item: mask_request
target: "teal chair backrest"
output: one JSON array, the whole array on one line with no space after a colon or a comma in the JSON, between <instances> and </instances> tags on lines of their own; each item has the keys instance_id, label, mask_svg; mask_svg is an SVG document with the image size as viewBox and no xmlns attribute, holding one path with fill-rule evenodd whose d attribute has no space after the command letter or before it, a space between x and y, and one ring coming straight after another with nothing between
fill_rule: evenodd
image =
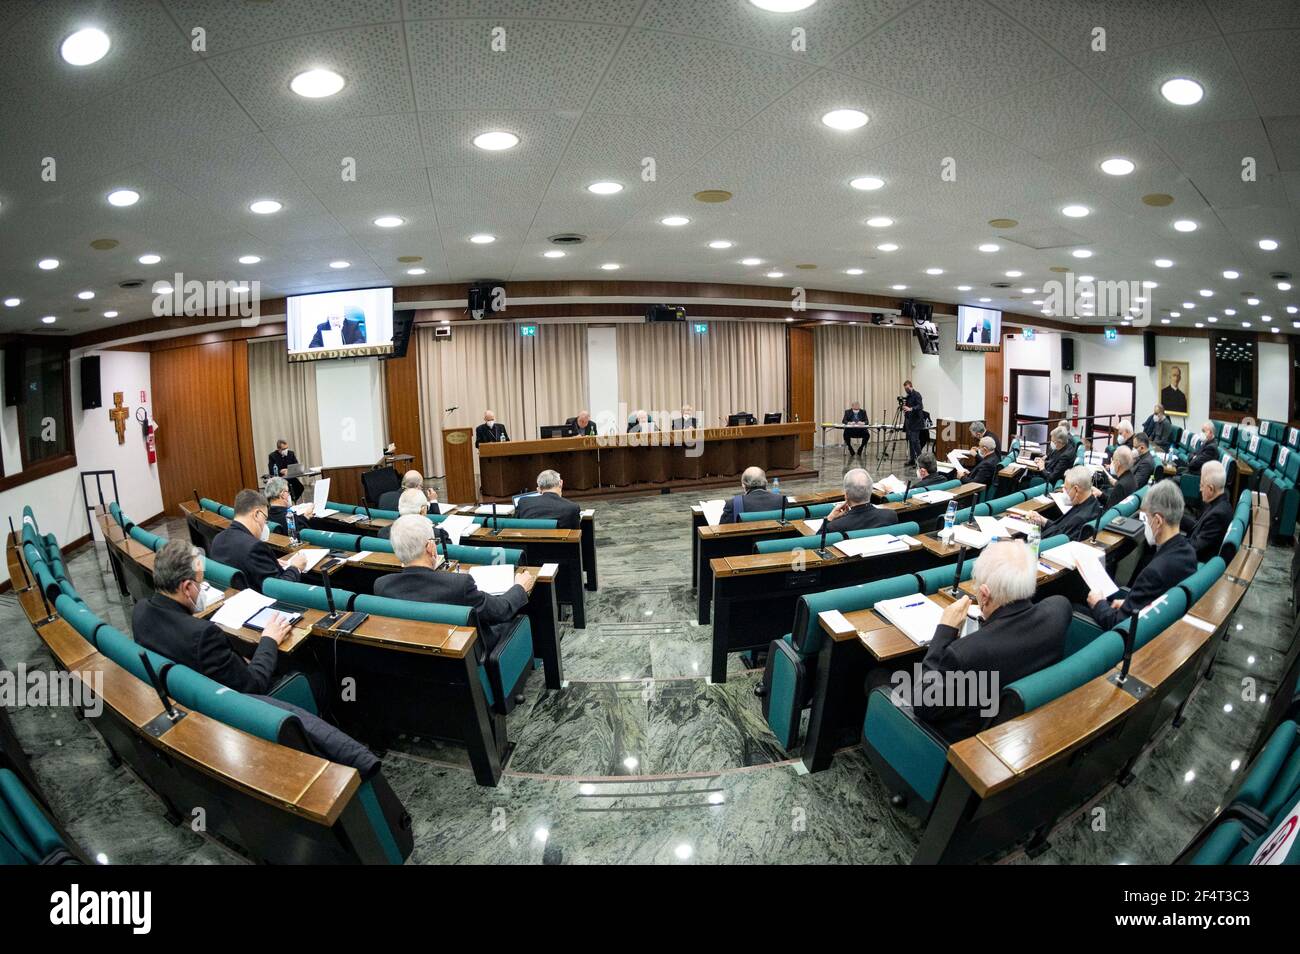
<instances>
[{"instance_id":1,"label":"teal chair backrest","mask_svg":"<svg viewBox=\"0 0 1300 954\"><path fill-rule=\"evenodd\" d=\"M1194 604L1202 598L1223 574L1226 567L1225 562L1221 556L1215 556L1208 561L1195 572L1180 583L1190 594L1190 602Z\"/></svg>"},{"instance_id":2,"label":"teal chair backrest","mask_svg":"<svg viewBox=\"0 0 1300 954\"><path fill-rule=\"evenodd\" d=\"M204 580L214 586L224 589L234 587L234 575L240 571L232 567L205 557L204 562Z\"/></svg>"},{"instance_id":3,"label":"teal chair backrest","mask_svg":"<svg viewBox=\"0 0 1300 954\"><path fill-rule=\"evenodd\" d=\"M373 552L394 553L392 544L390 540L385 538L365 536L357 539L357 549Z\"/></svg>"},{"instance_id":4,"label":"teal chair backrest","mask_svg":"<svg viewBox=\"0 0 1300 954\"><path fill-rule=\"evenodd\" d=\"M368 595L359 595L354 605L354 611L369 613L373 615L453 625L468 625L471 607L464 606L397 599Z\"/></svg>"},{"instance_id":5,"label":"teal chair backrest","mask_svg":"<svg viewBox=\"0 0 1300 954\"><path fill-rule=\"evenodd\" d=\"M851 531L846 534L830 533L826 534L826 543L828 547L846 538L854 539L889 534L902 536L920 533L919 526L915 521L887 526ZM757 541L754 548L756 553L789 552L798 549L815 549L821 546L821 534L815 534L791 538Z\"/></svg>"},{"instance_id":6,"label":"teal chair backrest","mask_svg":"<svg viewBox=\"0 0 1300 954\"><path fill-rule=\"evenodd\" d=\"M910 573L881 580L804 595L797 604L792 632L792 642L795 649L804 654L819 652L824 643L824 635L818 620L819 613L829 610L851 612L872 607L881 600L904 596L919 592L919 582L915 574Z\"/></svg>"},{"instance_id":7,"label":"teal chair backrest","mask_svg":"<svg viewBox=\"0 0 1300 954\"><path fill-rule=\"evenodd\" d=\"M123 523L123 519L120 507L116 502L110 502L108 510L111 517L120 527Z\"/></svg>"},{"instance_id":8,"label":"teal chair backrest","mask_svg":"<svg viewBox=\"0 0 1300 954\"><path fill-rule=\"evenodd\" d=\"M941 589L951 586L958 568L954 564L928 568L915 574L921 581L921 591L928 595L936 593ZM959 582L964 582L971 578L976 560L973 555L962 562L961 573Z\"/></svg>"},{"instance_id":9,"label":"teal chair backrest","mask_svg":"<svg viewBox=\"0 0 1300 954\"><path fill-rule=\"evenodd\" d=\"M140 646L129 637L110 625L105 625L97 629L95 642L99 651L117 664L130 672L147 685L151 685L147 672L141 660L141 653L147 654L156 674L163 678L165 668L171 665L172 661Z\"/></svg>"},{"instance_id":10,"label":"teal chair backrest","mask_svg":"<svg viewBox=\"0 0 1300 954\"><path fill-rule=\"evenodd\" d=\"M345 514L351 514L360 513L364 515L365 511L360 507L353 505L327 500L325 505L327 509L335 510ZM378 516L378 513L372 511L372 514Z\"/></svg>"},{"instance_id":11,"label":"teal chair backrest","mask_svg":"<svg viewBox=\"0 0 1300 954\"><path fill-rule=\"evenodd\" d=\"M1186 594L1180 587L1174 587L1155 603L1151 607L1139 620L1135 643L1135 650L1140 648L1179 619L1186 613L1188 604Z\"/></svg>"},{"instance_id":12,"label":"teal chair backrest","mask_svg":"<svg viewBox=\"0 0 1300 954\"><path fill-rule=\"evenodd\" d=\"M499 525L501 529L557 529L557 519L509 518L500 518ZM497 526L490 518L478 521L484 525Z\"/></svg>"},{"instance_id":13,"label":"teal chair backrest","mask_svg":"<svg viewBox=\"0 0 1300 954\"><path fill-rule=\"evenodd\" d=\"M296 723L296 717L290 712L256 698L233 690L185 666L173 665L166 673L166 690L181 705L267 741L282 742L284 726L291 720Z\"/></svg>"},{"instance_id":14,"label":"teal chair backrest","mask_svg":"<svg viewBox=\"0 0 1300 954\"><path fill-rule=\"evenodd\" d=\"M220 513L223 507L221 503L206 497L202 497L199 502L201 509L209 512Z\"/></svg>"},{"instance_id":15,"label":"teal chair backrest","mask_svg":"<svg viewBox=\"0 0 1300 954\"><path fill-rule=\"evenodd\" d=\"M1105 673L1123 657L1123 638L1113 630L1100 634L1084 647L1057 663L1015 681L1005 688L1004 695L1012 696L1015 701L1000 707L1005 712L1030 712Z\"/></svg>"},{"instance_id":16,"label":"teal chair backrest","mask_svg":"<svg viewBox=\"0 0 1300 954\"><path fill-rule=\"evenodd\" d=\"M328 611L329 604L323 587L292 581L270 578L263 582L262 591L264 595L293 605ZM336 610L350 609L356 596L353 591L332 587L333 596Z\"/></svg>"},{"instance_id":17,"label":"teal chair backrest","mask_svg":"<svg viewBox=\"0 0 1300 954\"><path fill-rule=\"evenodd\" d=\"M168 541L164 538L160 537L142 528L137 525L133 525L129 531L129 535L138 542L152 550L157 550Z\"/></svg>"},{"instance_id":18,"label":"teal chair backrest","mask_svg":"<svg viewBox=\"0 0 1300 954\"><path fill-rule=\"evenodd\" d=\"M343 533L332 531L323 531L311 529L303 529L299 535L302 541L318 547L355 552L362 548L358 547L359 535Z\"/></svg>"},{"instance_id":19,"label":"teal chair backrest","mask_svg":"<svg viewBox=\"0 0 1300 954\"><path fill-rule=\"evenodd\" d=\"M920 493L925 493L931 491L949 491L956 487L960 486L962 482L958 479L952 479L941 483L922 488L920 487L914 487L909 489L907 495L909 499ZM902 492L897 492L886 495L885 501L888 502L900 502L904 499Z\"/></svg>"},{"instance_id":20,"label":"teal chair backrest","mask_svg":"<svg viewBox=\"0 0 1300 954\"><path fill-rule=\"evenodd\" d=\"M29 505L24 505L22 513L23 522L37 528L37 522L32 507Z\"/></svg>"},{"instance_id":21,"label":"teal chair backrest","mask_svg":"<svg viewBox=\"0 0 1300 954\"><path fill-rule=\"evenodd\" d=\"M96 644L96 631L106 624L82 602L64 594L57 597L54 604L55 611L66 621L82 636L92 644Z\"/></svg>"},{"instance_id":22,"label":"teal chair backrest","mask_svg":"<svg viewBox=\"0 0 1300 954\"><path fill-rule=\"evenodd\" d=\"M464 563L479 565L504 564L517 565L521 562L524 550L515 548L457 545L448 545L439 549L447 559Z\"/></svg>"},{"instance_id":23,"label":"teal chair backrest","mask_svg":"<svg viewBox=\"0 0 1300 954\"><path fill-rule=\"evenodd\" d=\"M778 509L764 511L744 512L739 515L739 522L750 522L780 519L782 512ZM802 506L790 504L785 511L785 516L787 520L805 519L808 515L806 509Z\"/></svg>"},{"instance_id":24,"label":"teal chair backrest","mask_svg":"<svg viewBox=\"0 0 1300 954\"><path fill-rule=\"evenodd\" d=\"M219 507L218 513L227 519L234 519L234 510L232 506L223 505Z\"/></svg>"}]
</instances>

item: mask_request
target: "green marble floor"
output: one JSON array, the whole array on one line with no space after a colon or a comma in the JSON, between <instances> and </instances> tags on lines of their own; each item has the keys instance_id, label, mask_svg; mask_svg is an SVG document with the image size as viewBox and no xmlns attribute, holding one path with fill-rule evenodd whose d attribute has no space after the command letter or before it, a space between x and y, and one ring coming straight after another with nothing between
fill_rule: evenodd
<instances>
[{"instance_id":1,"label":"green marble floor","mask_svg":"<svg viewBox=\"0 0 1300 954\"><path fill-rule=\"evenodd\" d=\"M586 630L563 629L566 688L552 693L535 672L507 725L514 747L499 787L477 786L459 748L419 739L400 738L384 756L384 772L415 819L414 863L836 863L904 863L911 859L919 835L915 823L889 808L888 796L858 749L842 750L829 770L812 776L780 748L766 728L753 688L758 677L732 655L726 684L707 682L711 629L697 625L690 581L689 509L699 496L676 494L595 503L601 590L588 594ZM1201 683L1182 729L1169 731L1156 743L1129 786L1108 788L1084 812L1060 825L1035 863L1165 863L1177 854L1230 788L1264 706L1241 701L1241 678L1254 675L1266 693L1277 676L1290 616L1286 582L1291 550L1273 547L1235 622L1240 628L1222 651L1214 680ZM15 710L14 725L76 839L112 862L238 862L229 849L167 823L155 799L124 768L111 769L95 732L64 711ZM85 547L68 563L79 589L98 613L122 627L129 611L109 584L104 551ZM0 656L7 664L50 665L44 650L8 594L0 599ZM783 488L792 493L838 485L844 464L835 450L827 454L821 477ZM184 527L172 520L157 532L178 536ZM1015 852L1003 861L1027 862Z\"/></svg>"}]
</instances>

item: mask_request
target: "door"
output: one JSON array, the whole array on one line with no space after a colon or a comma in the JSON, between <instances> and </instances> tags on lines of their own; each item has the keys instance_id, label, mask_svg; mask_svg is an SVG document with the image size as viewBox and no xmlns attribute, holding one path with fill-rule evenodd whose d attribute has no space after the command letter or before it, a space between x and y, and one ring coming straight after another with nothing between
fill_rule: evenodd
<instances>
[{"instance_id":1,"label":"door","mask_svg":"<svg viewBox=\"0 0 1300 954\"><path fill-rule=\"evenodd\" d=\"M1115 427L1124 419L1132 420L1135 409L1136 378L1132 376L1104 374L1088 374L1087 405L1085 428L1090 450L1103 451L1110 442Z\"/></svg>"},{"instance_id":2,"label":"door","mask_svg":"<svg viewBox=\"0 0 1300 954\"><path fill-rule=\"evenodd\" d=\"M1010 373L1010 386L1009 405L1011 426L1009 438L1014 439L1018 434L1023 439L1045 445L1049 431L1050 371L1012 369Z\"/></svg>"}]
</instances>

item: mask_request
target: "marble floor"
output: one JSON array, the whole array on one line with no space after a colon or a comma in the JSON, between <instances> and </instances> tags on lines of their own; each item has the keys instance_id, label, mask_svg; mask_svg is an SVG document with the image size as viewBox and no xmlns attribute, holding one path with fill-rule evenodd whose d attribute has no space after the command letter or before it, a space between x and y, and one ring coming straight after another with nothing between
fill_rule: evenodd
<instances>
[{"instance_id":1,"label":"marble floor","mask_svg":"<svg viewBox=\"0 0 1300 954\"><path fill-rule=\"evenodd\" d=\"M417 739L399 739L384 756L384 771L415 820L414 863L906 863L918 844L917 824L890 808L887 795L858 748L843 750L825 773L805 774L768 733L753 688L759 676L732 655L726 684L709 684L710 627L696 625L690 579L689 508L699 495L673 494L595 503L601 590L588 594L586 630L563 629L566 689L548 692L539 672L532 675L507 727L514 746L506 772L496 789L477 786L459 748ZM1159 738L1127 787L1112 786L1052 834L1049 848L1032 863L1167 863L1218 806L1257 730L1263 701L1243 702L1243 679L1253 677L1265 697L1277 679L1290 626L1288 574L1291 549L1272 547L1235 621L1236 631L1221 652L1214 680L1202 682L1188 709L1187 723ZM111 863L238 863L240 858L221 844L168 824L157 801L125 768L111 768L95 731L66 711L18 709L10 713L36 770L72 834L92 856L101 854ZM104 584L111 584L103 548L84 547L68 563L79 590L99 615L125 629L130 606ZM9 595L0 596L0 657L7 665L50 666L50 659ZM839 450L804 457L822 476L783 488L792 493L837 486L845 464ZM183 524L169 520L156 532L179 536ZM1001 861L1029 862L1021 852Z\"/></svg>"}]
</instances>

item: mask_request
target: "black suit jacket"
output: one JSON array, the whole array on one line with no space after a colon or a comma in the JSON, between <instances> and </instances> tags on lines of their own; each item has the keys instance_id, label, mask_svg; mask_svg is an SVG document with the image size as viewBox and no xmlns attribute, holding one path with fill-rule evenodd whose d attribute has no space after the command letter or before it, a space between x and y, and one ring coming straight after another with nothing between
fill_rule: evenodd
<instances>
[{"instance_id":1,"label":"black suit jacket","mask_svg":"<svg viewBox=\"0 0 1300 954\"><path fill-rule=\"evenodd\" d=\"M527 519L556 519L558 529L580 529L581 509L579 505L555 493L546 492L520 498L515 505L515 516Z\"/></svg>"},{"instance_id":2,"label":"black suit jacket","mask_svg":"<svg viewBox=\"0 0 1300 954\"><path fill-rule=\"evenodd\" d=\"M277 451L271 452L268 456L268 474L283 474L286 469L291 465L299 463L295 453L290 449L283 454Z\"/></svg>"},{"instance_id":3,"label":"black suit jacket","mask_svg":"<svg viewBox=\"0 0 1300 954\"><path fill-rule=\"evenodd\" d=\"M1066 634L1072 617L1072 609L1067 597L1054 594L1035 604L1029 600L1018 601L999 607L977 631L966 637L958 638L958 630L944 625L937 626L921 666L929 679L942 678L946 673L997 672L997 682L989 684L1004 688L1013 682L1063 659ZM986 719L976 706L934 706L914 705L915 713L952 743L979 732Z\"/></svg>"},{"instance_id":4,"label":"black suit jacket","mask_svg":"<svg viewBox=\"0 0 1300 954\"><path fill-rule=\"evenodd\" d=\"M1166 416L1163 421L1157 422L1153 415L1147 418L1143 425L1143 430L1152 444L1167 450L1173 425L1170 419Z\"/></svg>"},{"instance_id":5,"label":"black suit jacket","mask_svg":"<svg viewBox=\"0 0 1300 954\"><path fill-rule=\"evenodd\" d=\"M1101 503L1096 497L1091 497L1082 504L1072 507L1068 512L1044 526L1041 536L1046 539L1061 533L1067 534L1072 541L1081 541L1091 537L1097 516L1103 512Z\"/></svg>"},{"instance_id":6,"label":"black suit jacket","mask_svg":"<svg viewBox=\"0 0 1300 954\"><path fill-rule=\"evenodd\" d=\"M565 425L573 428L576 435L581 436L597 434L596 424L593 420L589 420L585 428L578 425L576 416L566 420Z\"/></svg>"},{"instance_id":7,"label":"black suit jacket","mask_svg":"<svg viewBox=\"0 0 1300 954\"><path fill-rule=\"evenodd\" d=\"M135 642L239 692L263 693L271 684L278 657L278 645L269 636L260 639L248 662L231 647L231 640L221 628L209 620L194 617L179 603L160 593L156 593L147 600L136 603L132 613L132 629Z\"/></svg>"},{"instance_id":8,"label":"black suit jacket","mask_svg":"<svg viewBox=\"0 0 1300 954\"><path fill-rule=\"evenodd\" d=\"M1227 493L1222 493L1205 507L1199 517L1194 519L1186 515L1183 520L1183 528L1195 550L1199 562L1206 562L1218 553L1232 519L1233 509Z\"/></svg>"},{"instance_id":9,"label":"black suit jacket","mask_svg":"<svg viewBox=\"0 0 1300 954\"><path fill-rule=\"evenodd\" d=\"M924 488L951 481L952 477L941 472L937 472L922 479L913 482L912 489Z\"/></svg>"},{"instance_id":10,"label":"black suit jacket","mask_svg":"<svg viewBox=\"0 0 1300 954\"><path fill-rule=\"evenodd\" d=\"M1198 475L1204 463L1219 459L1219 450L1215 439L1203 443L1192 452L1188 464L1188 472Z\"/></svg>"},{"instance_id":11,"label":"black suit jacket","mask_svg":"<svg viewBox=\"0 0 1300 954\"><path fill-rule=\"evenodd\" d=\"M671 419L670 430L691 429L698 427L698 418L694 417L686 418L679 417Z\"/></svg>"},{"instance_id":12,"label":"black suit jacket","mask_svg":"<svg viewBox=\"0 0 1300 954\"><path fill-rule=\"evenodd\" d=\"M904 421L904 429L910 431L920 431L925 429L925 415L923 405L923 398L920 392L915 388L905 396L904 403L906 410Z\"/></svg>"},{"instance_id":13,"label":"black suit jacket","mask_svg":"<svg viewBox=\"0 0 1300 954\"><path fill-rule=\"evenodd\" d=\"M243 573L248 586L260 592L264 581L268 578L276 578L297 582L302 577L296 568L281 569L275 551L267 544L258 539L239 522L232 520L229 526L216 535L210 546L209 555L212 559L238 569Z\"/></svg>"},{"instance_id":14,"label":"black suit jacket","mask_svg":"<svg viewBox=\"0 0 1300 954\"><path fill-rule=\"evenodd\" d=\"M860 423L864 424L868 422L867 412L863 409L859 409L855 411L851 408L844 411L842 419L842 424Z\"/></svg>"},{"instance_id":15,"label":"black suit jacket","mask_svg":"<svg viewBox=\"0 0 1300 954\"><path fill-rule=\"evenodd\" d=\"M1105 502L1105 508L1110 509L1118 504L1137 490L1138 486L1134 472L1130 470L1121 475L1112 486Z\"/></svg>"},{"instance_id":16,"label":"black suit jacket","mask_svg":"<svg viewBox=\"0 0 1300 954\"><path fill-rule=\"evenodd\" d=\"M1129 591L1124 596L1124 603L1118 610L1111 606L1110 599L1098 601L1091 610L1094 620L1104 629L1110 629L1124 621L1197 570L1196 551L1186 535L1179 532L1157 549L1151 560L1138 575Z\"/></svg>"},{"instance_id":17,"label":"black suit jacket","mask_svg":"<svg viewBox=\"0 0 1300 954\"><path fill-rule=\"evenodd\" d=\"M997 477L1000 459L995 451L987 456L980 459L970 470L965 478L966 482L983 484L992 491Z\"/></svg>"},{"instance_id":18,"label":"black suit jacket","mask_svg":"<svg viewBox=\"0 0 1300 954\"><path fill-rule=\"evenodd\" d=\"M495 422L489 427L486 423L482 423L477 426L475 432L475 447L479 447L481 443L489 443L509 439L504 426L499 422Z\"/></svg>"},{"instance_id":19,"label":"black suit jacket","mask_svg":"<svg viewBox=\"0 0 1300 954\"><path fill-rule=\"evenodd\" d=\"M1068 441L1064 448L1059 451L1053 449L1047 453L1044 459L1043 477L1050 483L1055 483L1063 478L1065 472L1073 466L1077 455L1077 445L1072 441Z\"/></svg>"},{"instance_id":20,"label":"black suit jacket","mask_svg":"<svg viewBox=\"0 0 1300 954\"><path fill-rule=\"evenodd\" d=\"M344 318L341 329L341 340L344 345L348 345L360 343L365 343L365 334L359 322L353 319ZM309 343L308 348L318 348L323 347L323 333L331 328L328 320L319 324L313 337Z\"/></svg>"},{"instance_id":21,"label":"black suit jacket","mask_svg":"<svg viewBox=\"0 0 1300 954\"><path fill-rule=\"evenodd\" d=\"M899 522L898 514L893 510L882 508L866 503L848 510L838 518L827 525L827 533L846 533L852 531L895 525Z\"/></svg>"},{"instance_id":22,"label":"black suit jacket","mask_svg":"<svg viewBox=\"0 0 1300 954\"><path fill-rule=\"evenodd\" d=\"M773 510L779 510L781 506L781 495L764 489L753 489L742 495L737 495L727 500L719 523L738 522L739 517L735 511L735 502L737 498L743 497L743 512L752 513Z\"/></svg>"},{"instance_id":23,"label":"black suit jacket","mask_svg":"<svg viewBox=\"0 0 1300 954\"><path fill-rule=\"evenodd\" d=\"M525 608L529 598L522 586L514 585L501 596L489 594L479 591L471 575L440 571L418 566L408 566L398 573L385 575L377 579L374 584L375 595L389 598L472 607L476 614L480 633L483 637L486 651L490 652L498 642L509 634L515 616Z\"/></svg>"},{"instance_id":24,"label":"black suit jacket","mask_svg":"<svg viewBox=\"0 0 1300 954\"><path fill-rule=\"evenodd\" d=\"M1139 488L1149 483L1156 467L1156 460L1152 454L1148 452L1136 457L1132 469L1136 484Z\"/></svg>"}]
</instances>

